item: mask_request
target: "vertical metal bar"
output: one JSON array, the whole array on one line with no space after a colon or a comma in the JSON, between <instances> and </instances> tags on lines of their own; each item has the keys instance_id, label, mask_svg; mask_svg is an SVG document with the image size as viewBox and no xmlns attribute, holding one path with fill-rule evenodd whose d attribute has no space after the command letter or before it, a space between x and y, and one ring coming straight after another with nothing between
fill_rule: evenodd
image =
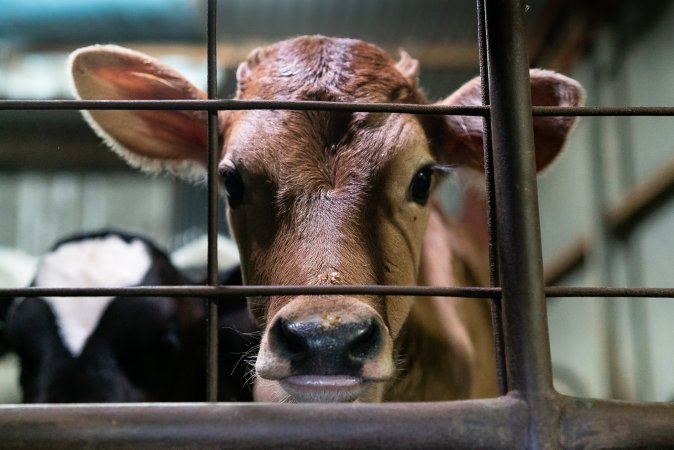
<instances>
[{"instance_id":1,"label":"vertical metal bar","mask_svg":"<svg viewBox=\"0 0 674 450\"><path fill-rule=\"evenodd\" d=\"M218 207L219 201L217 179L217 169L219 152L218 141L218 112L214 110L208 110L208 176L207 180L208 188L208 261L207 265L208 277L208 284L212 286L218 286L217 236L218 232ZM207 401L215 402L218 398L218 305L216 299L210 297L207 302L208 306L207 325ZM208 5L207 32L207 69L208 99L217 99L217 68L216 45L217 0L209 0Z\"/></svg>"},{"instance_id":2,"label":"vertical metal bar","mask_svg":"<svg viewBox=\"0 0 674 450\"><path fill-rule=\"evenodd\" d=\"M554 448L558 445L559 427L559 413L555 406L552 384L550 354L542 262L531 105L531 97L526 40L525 5L522 0L489 0L486 4L488 57L494 160L495 189L497 208L499 265L501 277L508 380L510 393L523 397L529 408L527 438L529 448Z\"/></svg>"},{"instance_id":3,"label":"vertical metal bar","mask_svg":"<svg viewBox=\"0 0 674 450\"><path fill-rule=\"evenodd\" d=\"M490 287L497 287L499 283L498 272L497 244L496 239L497 228L496 221L496 206L494 200L495 183L493 169L493 157L491 123L491 116L484 116L483 122L484 154L484 167L486 183L486 196L489 266ZM505 360L505 352L503 340L503 329L501 297L491 297L491 318L494 335L498 387L500 395L506 395L508 387ZM485 9L484 0L477 0L478 28L479 60L482 95L482 105L489 105L489 74L487 56L487 30L485 24Z\"/></svg>"}]
</instances>

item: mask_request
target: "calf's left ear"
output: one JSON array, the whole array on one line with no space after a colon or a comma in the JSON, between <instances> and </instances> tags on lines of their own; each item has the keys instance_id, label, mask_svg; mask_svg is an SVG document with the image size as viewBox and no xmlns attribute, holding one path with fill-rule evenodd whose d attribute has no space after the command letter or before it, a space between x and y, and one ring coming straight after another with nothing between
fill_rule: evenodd
<instances>
[{"instance_id":1,"label":"calf's left ear","mask_svg":"<svg viewBox=\"0 0 674 450\"><path fill-rule=\"evenodd\" d=\"M483 167L483 120L481 116L444 116L450 133L445 154L450 163L474 168L481 171ZM580 84L571 78L548 70L532 69L530 72L532 105L537 106L555 106L574 107L584 104L584 91ZM541 171L550 165L560 153L566 141L567 136L576 121L575 116L535 116L533 120L534 136L537 169ZM438 104L457 106L478 106L482 104L480 78L474 78L462 86L454 93Z\"/></svg>"}]
</instances>

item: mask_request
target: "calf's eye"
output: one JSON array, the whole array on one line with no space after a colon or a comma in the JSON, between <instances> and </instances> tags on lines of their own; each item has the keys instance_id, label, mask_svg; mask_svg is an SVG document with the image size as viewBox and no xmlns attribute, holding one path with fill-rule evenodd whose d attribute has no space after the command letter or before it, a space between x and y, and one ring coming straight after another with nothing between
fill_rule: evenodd
<instances>
[{"instance_id":1,"label":"calf's eye","mask_svg":"<svg viewBox=\"0 0 674 450\"><path fill-rule=\"evenodd\" d=\"M432 183L432 167L423 167L415 174L411 182L409 190L409 195L411 200L421 205L426 205L428 201L430 194Z\"/></svg>"},{"instance_id":2,"label":"calf's eye","mask_svg":"<svg viewBox=\"0 0 674 450\"><path fill-rule=\"evenodd\" d=\"M243 181L239 172L236 168L230 167L226 167L220 170L220 175L223 180L227 195L228 204L232 208L236 208L242 203L244 198L245 188Z\"/></svg>"}]
</instances>

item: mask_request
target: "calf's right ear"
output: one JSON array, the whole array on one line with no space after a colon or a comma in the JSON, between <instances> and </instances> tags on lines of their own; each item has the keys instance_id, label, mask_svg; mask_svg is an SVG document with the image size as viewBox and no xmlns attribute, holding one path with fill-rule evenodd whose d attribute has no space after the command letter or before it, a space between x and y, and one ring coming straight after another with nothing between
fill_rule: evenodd
<instances>
[{"instance_id":1,"label":"calf's right ear","mask_svg":"<svg viewBox=\"0 0 674 450\"><path fill-rule=\"evenodd\" d=\"M201 111L154 110L92 110L83 112L84 117L99 136L117 153L132 165L150 172L168 171L185 178L194 178L204 174L207 158L207 112ZM70 61L72 88L76 98L86 100L165 100L206 99L207 95L174 70L145 54L114 45L97 45L79 49L71 54Z\"/></svg>"},{"instance_id":2,"label":"calf's right ear","mask_svg":"<svg viewBox=\"0 0 674 450\"><path fill-rule=\"evenodd\" d=\"M463 116L449 115L444 117L450 134L443 159L447 159L450 163L482 170L483 166L483 118L478 116ZM572 107L581 106L584 102L584 91L578 82L561 74L547 70L531 69L530 73L532 106L555 106ZM550 165L559 155L576 120L575 116L535 116L533 120L534 144L537 170L541 171ZM481 85L479 77L466 83L450 96L438 104L460 106L478 106L482 104Z\"/></svg>"}]
</instances>

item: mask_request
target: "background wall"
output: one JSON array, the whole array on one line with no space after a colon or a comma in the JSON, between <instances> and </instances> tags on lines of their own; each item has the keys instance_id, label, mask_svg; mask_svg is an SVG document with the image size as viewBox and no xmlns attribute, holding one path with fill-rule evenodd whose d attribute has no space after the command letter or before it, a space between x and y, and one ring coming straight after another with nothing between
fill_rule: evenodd
<instances>
[{"instance_id":1,"label":"background wall","mask_svg":"<svg viewBox=\"0 0 674 450\"><path fill-rule=\"evenodd\" d=\"M587 251L585 263L560 280L560 284L590 286L671 287L674 276L674 203L671 198L662 202L626 235L615 235L603 220L603 216L656 177L671 181L674 161L674 119L647 117L587 117L582 119L558 165L540 181L540 206L545 260L550 267L578 236L585 236ZM662 299L552 299L549 303L552 350L559 390L563 392L615 398L668 401L674 400L674 302ZM671 44L674 40L674 5L667 1L649 10L633 2L617 10L614 20L599 27L586 54L571 73L587 88L589 106L674 106L674 61Z\"/></svg>"}]
</instances>

